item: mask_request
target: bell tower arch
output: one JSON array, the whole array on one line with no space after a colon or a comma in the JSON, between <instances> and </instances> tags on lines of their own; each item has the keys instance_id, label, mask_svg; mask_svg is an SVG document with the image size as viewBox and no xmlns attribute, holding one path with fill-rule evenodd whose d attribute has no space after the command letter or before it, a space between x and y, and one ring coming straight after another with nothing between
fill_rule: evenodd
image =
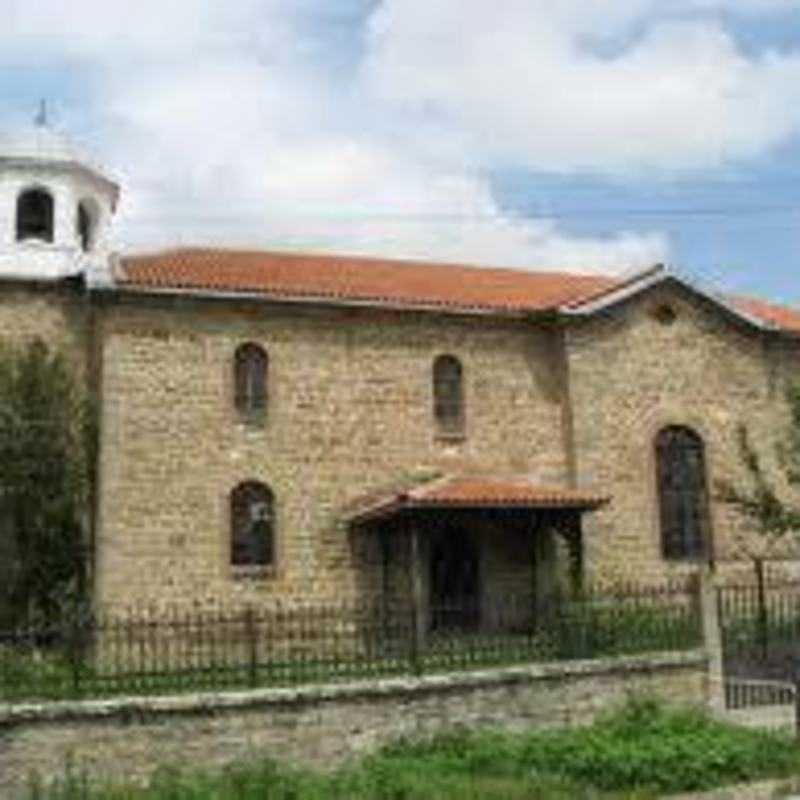
<instances>
[{"instance_id":1,"label":"bell tower arch","mask_svg":"<svg viewBox=\"0 0 800 800\"><path fill-rule=\"evenodd\" d=\"M32 126L0 136L0 278L54 281L83 274L90 284L102 284L110 281L111 228L119 197L119 185L68 137L51 127L43 104Z\"/></svg>"}]
</instances>

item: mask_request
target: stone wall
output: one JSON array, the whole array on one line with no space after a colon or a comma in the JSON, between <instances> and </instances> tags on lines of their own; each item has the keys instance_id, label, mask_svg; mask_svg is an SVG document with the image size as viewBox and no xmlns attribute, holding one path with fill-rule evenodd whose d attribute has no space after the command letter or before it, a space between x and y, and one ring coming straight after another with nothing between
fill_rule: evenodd
<instances>
[{"instance_id":1,"label":"stone wall","mask_svg":"<svg viewBox=\"0 0 800 800\"><path fill-rule=\"evenodd\" d=\"M39 338L49 346L63 351L73 362L78 370L85 370L89 356L91 315L87 298L80 286L38 284L31 282L15 282L4 280L0 286L0 342L21 344Z\"/></svg>"},{"instance_id":2,"label":"stone wall","mask_svg":"<svg viewBox=\"0 0 800 800\"><path fill-rule=\"evenodd\" d=\"M103 381L98 599L103 604L148 598L164 603L189 599L250 600L272 594L327 598L355 593L359 577L352 538L339 521L346 505L361 494L395 483L417 467L526 473L545 483L563 485L567 475L563 443L561 373L550 332L520 321L354 310L283 308L275 304L142 300L106 306L102 315ZM236 579L229 564L229 493L241 480L261 480L274 491L277 519L277 575L259 580ZM440 441L434 427L431 373L435 356L451 352L463 362L467 432L462 441ZM269 354L268 408L263 426L245 426L235 412L233 400L233 354L246 341L258 342Z\"/></svg>"},{"instance_id":3,"label":"stone wall","mask_svg":"<svg viewBox=\"0 0 800 800\"><path fill-rule=\"evenodd\" d=\"M63 774L65 760L94 777L146 779L158 765L220 767L231 760L263 757L329 769L401 736L417 737L452 728L500 727L512 730L534 726L549 727L587 723L599 712L621 702L630 691L655 693L672 702L705 705L707 698L707 661L703 652L528 666L458 674L235 693L57 703L0 707L0 796L13 800L33 771L45 778Z\"/></svg>"},{"instance_id":4,"label":"stone wall","mask_svg":"<svg viewBox=\"0 0 800 800\"><path fill-rule=\"evenodd\" d=\"M709 495L719 479L741 480L744 476L737 439L737 424L745 422L768 470L781 486L781 474L776 465L774 446L789 420L783 390L800 363L796 347L776 345L681 287L665 285L564 331L568 372L572 467L577 484L597 486L614 498L608 507L584 519L586 566L597 577L654 580L680 575L696 568L687 562L667 562L661 556L654 442L657 432L666 425L686 425L703 437ZM752 571L747 562L740 561L744 546L754 544L748 523L726 506L711 499L711 524L714 556L723 571ZM660 321L659 310L668 305L676 315L672 322ZM777 555L793 556L791 550Z\"/></svg>"},{"instance_id":5,"label":"stone wall","mask_svg":"<svg viewBox=\"0 0 800 800\"><path fill-rule=\"evenodd\" d=\"M545 484L591 486L613 497L610 507L585 515L585 562L588 573L603 579L659 580L694 570L692 564L667 562L661 557L653 443L656 432L667 424L690 425L704 438L710 493L717 479L742 476L735 426L745 420L776 476L772 443L788 419L782 391L800 360L797 347L764 337L682 287L663 285L593 318L557 331L531 322L365 309L304 308L274 304L190 299L120 298L103 303L98 338L103 364L97 597L100 603L205 601L241 603L272 595L331 598L356 595L380 586L379 558L342 525L343 511L354 498L429 469L527 474ZM230 566L229 492L245 479L269 484L276 498L277 571L259 579L236 577ZM232 363L237 345L257 341L269 354L269 398L265 424L245 425L234 410ZM466 436L461 440L437 439L432 410L432 363L442 352L457 355L465 370ZM481 535L485 594L530 584L529 556L501 534ZM746 573L750 566L738 558L750 524L714 501L710 512L716 562ZM667 324L657 311L668 303L676 317ZM369 565L359 558L371 551Z\"/></svg>"}]
</instances>

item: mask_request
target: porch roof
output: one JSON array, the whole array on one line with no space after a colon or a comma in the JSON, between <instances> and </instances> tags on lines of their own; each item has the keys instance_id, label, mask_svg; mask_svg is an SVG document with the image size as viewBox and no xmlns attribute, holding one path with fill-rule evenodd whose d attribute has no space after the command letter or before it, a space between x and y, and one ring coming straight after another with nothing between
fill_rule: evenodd
<instances>
[{"instance_id":1,"label":"porch roof","mask_svg":"<svg viewBox=\"0 0 800 800\"><path fill-rule=\"evenodd\" d=\"M357 523L411 509L489 509L493 508L594 510L609 501L611 497L586 489L564 488L540 485L525 477L506 477L494 476L486 477L449 475L412 488L363 498L351 506L348 513L350 523Z\"/></svg>"}]
</instances>

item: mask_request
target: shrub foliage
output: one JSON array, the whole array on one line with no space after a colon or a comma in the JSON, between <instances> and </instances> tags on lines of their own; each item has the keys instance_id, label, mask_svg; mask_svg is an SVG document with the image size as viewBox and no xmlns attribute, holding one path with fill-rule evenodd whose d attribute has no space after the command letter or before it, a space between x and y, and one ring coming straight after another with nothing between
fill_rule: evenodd
<instances>
[{"instance_id":1,"label":"shrub foliage","mask_svg":"<svg viewBox=\"0 0 800 800\"><path fill-rule=\"evenodd\" d=\"M96 435L91 402L66 357L38 341L23 347L0 346L0 535L6 559L0 587L0 626L18 624L25 620L53 622L68 601L80 600L85 595L87 554Z\"/></svg>"},{"instance_id":2,"label":"shrub foliage","mask_svg":"<svg viewBox=\"0 0 800 800\"><path fill-rule=\"evenodd\" d=\"M717 722L697 711L667 708L647 697L630 699L625 706L584 728L520 733L480 732L449 733L424 741L400 742L358 764L328 775L286 770L270 762L232 766L221 774L184 773L168 769L158 772L149 788L99 786L94 788L72 775L48 792L39 788L30 800L253 800L493 800L651 800L666 793L708 789L727 784L770 777L786 777L800 773L800 754L793 740L781 734L744 729Z\"/></svg>"}]
</instances>

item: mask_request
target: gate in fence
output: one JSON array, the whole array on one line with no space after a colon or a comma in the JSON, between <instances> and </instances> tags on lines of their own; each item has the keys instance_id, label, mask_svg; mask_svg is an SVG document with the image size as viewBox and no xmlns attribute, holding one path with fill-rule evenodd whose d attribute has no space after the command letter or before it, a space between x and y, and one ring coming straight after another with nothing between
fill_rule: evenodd
<instances>
[{"instance_id":1,"label":"gate in fence","mask_svg":"<svg viewBox=\"0 0 800 800\"><path fill-rule=\"evenodd\" d=\"M798 696L796 689L800 676L800 581L777 580L773 579L758 584L723 585L717 588L717 597L722 648L726 707L730 709L737 709L796 704Z\"/></svg>"}]
</instances>

